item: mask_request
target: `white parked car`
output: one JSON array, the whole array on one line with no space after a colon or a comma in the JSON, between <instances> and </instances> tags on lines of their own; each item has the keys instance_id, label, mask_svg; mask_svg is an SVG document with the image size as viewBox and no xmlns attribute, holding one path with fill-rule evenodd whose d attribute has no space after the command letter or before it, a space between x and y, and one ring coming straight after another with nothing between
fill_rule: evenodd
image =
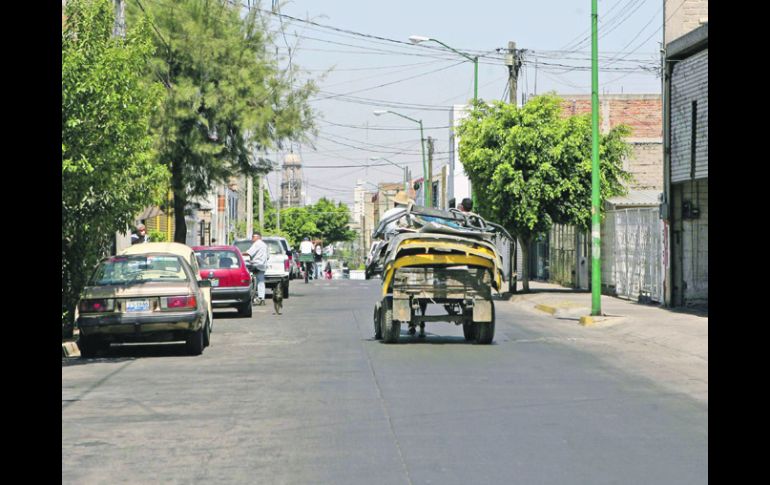
<instances>
[{"instance_id":1,"label":"white parked car","mask_svg":"<svg viewBox=\"0 0 770 485\"><path fill-rule=\"evenodd\" d=\"M283 249L283 245L274 237L262 237L268 248L269 255L267 268L265 274L265 286L273 291L278 284L282 285L283 297L288 298L289 292L290 259ZM250 258L246 252L252 244L252 240L237 240L232 244L240 249L247 264L250 263Z\"/></svg>"}]
</instances>

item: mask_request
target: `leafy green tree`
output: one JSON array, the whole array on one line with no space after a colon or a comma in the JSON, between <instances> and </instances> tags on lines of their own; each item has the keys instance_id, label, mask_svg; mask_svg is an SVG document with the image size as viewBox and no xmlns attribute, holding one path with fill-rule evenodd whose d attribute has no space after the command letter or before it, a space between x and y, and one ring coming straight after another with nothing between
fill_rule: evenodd
<instances>
[{"instance_id":1,"label":"leafy green tree","mask_svg":"<svg viewBox=\"0 0 770 485\"><path fill-rule=\"evenodd\" d=\"M475 191L481 216L504 226L520 242L524 255L524 291L529 291L528 270L528 247L533 238L546 233L554 223L571 224L583 230L590 228L591 214L591 126L590 115L563 117L561 111L561 99L554 95L544 95L533 99L520 108L507 103L495 102L491 106L481 102L475 105L468 118L461 123L458 132L460 137L459 154L473 187L485 187ZM630 153L630 146L622 140L631 132L627 126L616 126L600 139L601 200L626 192L623 183L632 177L622 169L622 159Z\"/></svg>"},{"instance_id":2,"label":"leafy green tree","mask_svg":"<svg viewBox=\"0 0 770 485\"><path fill-rule=\"evenodd\" d=\"M285 71L281 69L273 47L273 36L257 5L244 15L240 3L226 0L182 0L175 2L145 2L143 11L132 7L129 18L149 15L156 29L157 54L151 74L164 81L167 92L162 113L156 120L160 136L159 158L170 168L174 198L175 240L184 243L186 231L184 210L190 198L207 195L214 184L240 173L252 176L270 171L271 163L263 158L252 161L252 154L281 145L284 140L302 139L313 127L313 114L307 99L317 90L312 81L296 82L296 65Z\"/></svg>"},{"instance_id":3,"label":"leafy green tree","mask_svg":"<svg viewBox=\"0 0 770 485\"><path fill-rule=\"evenodd\" d=\"M325 244L341 241L349 241L355 238L356 233L348 228L350 217L349 208L340 201L336 206L334 202L325 198L321 198L317 203L307 208L314 221Z\"/></svg>"},{"instance_id":4,"label":"leafy green tree","mask_svg":"<svg viewBox=\"0 0 770 485\"><path fill-rule=\"evenodd\" d=\"M132 26L124 39L112 37L114 6L109 0L69 0L65 8L66 20L62 28L62 296L63 332L71 326L78 297L94 266L102 255L109 254L116 232L126 230L143 207L159 202L167 189L168 171L164 166L157 164L150 132L150 115L159 108L164 89L156 83L147 83L143 76L154 50L148 23L141 20Z\"/></svg>"},{"instance_id":5,"label":"leafy green tree","mask_svg":"<svg viewBox=\"0 0 770 485\"><path fill-rule=\"evenodd\" d=\"M312 214L306 207L294 207L281 210L281 230L287 235L287 239L293 247L297 247L304 237L316 238L321 237L321 233Z\"/></svg>"}]
</instances>

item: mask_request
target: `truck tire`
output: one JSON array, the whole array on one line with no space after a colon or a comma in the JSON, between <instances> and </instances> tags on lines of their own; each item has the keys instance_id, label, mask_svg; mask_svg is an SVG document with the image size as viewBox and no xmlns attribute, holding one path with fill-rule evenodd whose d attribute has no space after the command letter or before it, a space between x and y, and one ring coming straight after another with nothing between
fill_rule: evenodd
<instances>
[{"instance_id":1,"label":"truck tire","mask_svg":"<svg viewBox=\"0 0 770 485\"><path fill-rule=\"evenodd\" d=\"M382 331L380 323L381 320L380 313L381 304L379 302L375 304L374 309L373 321L374 327L374 340L382 340Z\"/></svg>"},{"instance_id":2,"label":"truck tire","mask_svg":"<svg viewBox=\"0 0 770 485\"><path fill-rule=\"evenodd\" d=\"M392 300L388 298L385 298L382 303L381 314L381 329L383 342L388 343L397 343L400 335L400 322L393 320Z\"/></svg>"},{"instance_id":3,"label":"truck tire","mask_svg":"<svg viewBox=\"0 0 770 485\"><path fill-rule=\"evenodd\" d=\"M492 308L492 317L490 322L474 323L476 327L476 343L485 345L489 344L493 341L495 329L495 316L494 301L491 302Z\"/></svg>"}]
</instances>

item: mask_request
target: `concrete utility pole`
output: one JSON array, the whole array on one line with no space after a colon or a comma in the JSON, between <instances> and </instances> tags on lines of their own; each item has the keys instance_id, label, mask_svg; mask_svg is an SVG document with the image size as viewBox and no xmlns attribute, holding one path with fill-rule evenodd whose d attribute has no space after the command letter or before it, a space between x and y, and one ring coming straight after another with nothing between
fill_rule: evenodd
<instances>
[{"instance_id":1,"label":"concrete utility pole","mask_svg":"<svg viewBox=\"0 0 770 485\"><path fill-rule=\"evenodd\" d=\"M434 139L428 135L427 141L428 149L428 177L425 188L429 190L428 195L429 193L428 207L433 207L432 186L432 174L434 146Z\"/></svg>"},{"instance_id":2,"label":"concrete utility pole","mask_svg":"<svg viewBox=\"0 0 770 485\"><path fill-rule=\"evenodd\" d=\"M125 38L125 3L121 0L115 0L116 12L115 25L114 23L113 36L118 37Z\"/></svg>"},{"instance_id":3,"label":"concrete utility pole","mask_svg":"<svg viewBox=\"0 0 770 485\"><path fill-rule=\"evenodd\" d=\"M263 186L264 182L262 173L259 176L259 181L258 185L259 193L258 197L259 205L258 212L259 220L260 232L264 230L264 191Z\"/></svg>"},{"instance_id":4,"label":"concrete utility pole","mask_svg":"<svg viewBox=\"0 0 770 485\"><path fill-rule=\"evenodd\" d=\"M246 233L245 238L250 238L253 231L253 179L251 176L247 176L247 212L246 229Z\"/></svg>"},{"instance_id":5,"label":"concrete utility pole","mask_svg":"<svg viewBox=\"0 0 770 485\"><path fill-rule=\"evenodd\" d=\"M516 43L512 41L508 41L508 53L506 56L506 64L509 70L509 102L516 105L517 81L518 75L521 64L521 59L516 48Z\"/></svg>"}]
</instances>

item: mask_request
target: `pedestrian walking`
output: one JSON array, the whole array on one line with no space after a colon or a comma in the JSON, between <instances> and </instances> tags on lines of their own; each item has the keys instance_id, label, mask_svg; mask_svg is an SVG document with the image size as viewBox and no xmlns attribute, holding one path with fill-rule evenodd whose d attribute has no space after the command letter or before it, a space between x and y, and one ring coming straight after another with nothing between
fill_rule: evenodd
<instances>
[{"instance_id":1,"label":"pedestrian walking","mask_svg":"<svg viewBox=\"0 0 770 485\"><path fill-rule=\"evenodd\" d=\"M250 256L256 277L257 285L257 305L264 305L265 301L265 275L268 259L268 249L259 232L254 232L252 237L253 245L245 252Z\"/></svg>"}]
</instances>

